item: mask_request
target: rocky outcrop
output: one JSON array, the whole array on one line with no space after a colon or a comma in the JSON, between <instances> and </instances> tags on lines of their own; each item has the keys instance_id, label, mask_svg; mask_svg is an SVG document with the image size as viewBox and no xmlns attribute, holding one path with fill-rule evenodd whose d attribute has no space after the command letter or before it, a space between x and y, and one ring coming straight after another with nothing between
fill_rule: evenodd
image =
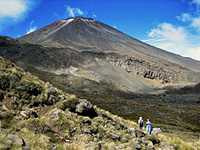
<instances>
[{"instance_id":1,"label":"rocky outcrop","mask_svg":"<svg viewBox=\"0 0 200 150\"><path fill-rule=\"evenodd\" d=\"M137 75L148 79L155 80L156 80L163 84L169 83L173 83L179 81L181 78L182 77L178 74L182 74L177 70L173 69L169 69L160 63L159 65L159 63L145 60L132 57L125 56L121 57L109 56L109 54L106 58L107 61L111 64L117 67L119 67L123 69L127 72L131 74Z\"/></svg>"},{"instance_id":2,"label":"rocky outcrop","mask_svg":"<svg viewBox=\"0 0 200 150\"><path fill-rule=\"evenodd\" d=\"M20 114L24 119L28 119L30 117L30 113L27 109L26 111L21 111Z\"/></svg>"},{"instance_id":3,"label":"rocky outcrop","mask_svg":"<svg viewBox=\"0 0 200 150\"><path fill-rule=\"evenodd\" d=\"M146 134L141 130L135 130L136 136L136 137L141 138L146 136Z\"/></svg>"},{"instance_id":4,"label":"rocky outcrop","mask_svg":"<svg viewBox=\"0 0 200 150\"><path fill-rule=\"evenodd\" d=\"M78 99L76 100L72 100L64 101L62 105L61 104L61 109L64 110L68 108L71 112L73 112L78 113L78 114L83 116L87 116L91 118L97 117L98 115L96 111L93 107L93 106L90 102L82 100L78 100Z\"/></svg>"},{"instance_id":5,"label":"rocky outcrop","mask_svg":"<svg viewBox=\"0 0 200 150\"><path fill-rule=\"evenodd\" d=\"M57 92L55 88L48 88L47 87L46 92L47 97L44 99L43 100L43 104L50 105L52 105L56 103L61 99L58 97L60 94L61 93Z\"/></svg>"},{"instance_id":6,"label":"rocky outcrop","mask_svg":"<svg viewBox=\"0 0 200 150\"><path fill-rule=\"evenodd\" d=\"M115 134L111 133L110 136L110 138L116 141L119 141L120 140L120 136L119 136Z\"/></svg>"},{"instance_id":7,"label":"rocky outcrop","mask_svg":"<svg viewBox=\"0 0 200 150\"><path fill-rule=\"evenodd\" d=\"M128 130L130 134L134 136L135 137L136 137L136 133L134 128L129 128Z\"/></svg>"},{"instance_id":8,"label":"rocky outcrop","mask_svg":"<svg viewBox=\"0 0 200 150\"><path fill-rule=\"evenodd\" d=\"M20 146L20 147L25 146L25 144L24 139L18 136L19 135L15 135L11 134L13 135L9 135L9 138L12 140L13 144L16 144Z\"/></svg>"},{"instance_id":9,"label":"rocky outcrop","mask_svg":"<svg viewBox=\"0 0 200 150\"><path fill-rule=\"evenodd\" d=\"M161 130L160 128L153 128L151 134L156 135L157 135L163 132Z\"/></svg>"}]
</instances>

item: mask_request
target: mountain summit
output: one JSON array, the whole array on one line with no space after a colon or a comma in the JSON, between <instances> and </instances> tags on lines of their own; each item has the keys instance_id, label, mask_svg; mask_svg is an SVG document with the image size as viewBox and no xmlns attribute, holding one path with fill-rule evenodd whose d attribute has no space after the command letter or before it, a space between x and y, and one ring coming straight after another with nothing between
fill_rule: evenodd
<instances>
[{"instance_id":1,"label":"mountain summit","mask_svg":"<svg viewBox=\"0 0 200 150\"><path fill-rule=\"evenodd\" d=\"M129 55L133 55L138 57L158 59L164 61L169 61L173 63L191 67L200 67L200 62L187 58L181 57L172 53L165 51L149 45L140 41L121 32L105 24L90 18L78 17L74 17L64 20L59 20L36 31L26 35L19 38L18 39L26 41L37 44L41 44L45 46L51 47L66 48L70 48L79 51L87 51L104 52L108 52L112 51L121 53L125 53Z\"/></svg>"}]
</instances>

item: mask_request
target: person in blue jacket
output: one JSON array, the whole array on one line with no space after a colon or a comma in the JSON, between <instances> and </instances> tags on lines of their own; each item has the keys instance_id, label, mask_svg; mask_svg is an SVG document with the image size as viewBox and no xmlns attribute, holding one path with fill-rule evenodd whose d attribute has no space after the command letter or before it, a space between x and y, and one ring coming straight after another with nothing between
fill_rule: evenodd
<instances>
[{"instance_id":1,"label":"person in blue jacket","mask_svg":"<svg viewBox=\"0 0 200 150\"><path fill-rule=\"evenodd\" d=\"M146 124L146 129L149 135L150 133L151 135L151 123L148 118Z\"/></svg>"}]
</instances>

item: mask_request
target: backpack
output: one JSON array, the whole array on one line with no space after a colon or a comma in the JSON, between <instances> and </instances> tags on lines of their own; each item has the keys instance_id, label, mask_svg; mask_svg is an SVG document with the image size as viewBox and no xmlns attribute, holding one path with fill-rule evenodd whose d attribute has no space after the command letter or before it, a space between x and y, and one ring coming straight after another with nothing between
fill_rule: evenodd
<instances>
[{"instance_id":1,"label":"backpack","mask_svg":"<svg viewBox=\"0 0 200 150\"><path fill-rule=\"evenodd\" d=\"M140 126L143 126L143 120L140 120L139 123Z\"/></svg>"}]
</instances>

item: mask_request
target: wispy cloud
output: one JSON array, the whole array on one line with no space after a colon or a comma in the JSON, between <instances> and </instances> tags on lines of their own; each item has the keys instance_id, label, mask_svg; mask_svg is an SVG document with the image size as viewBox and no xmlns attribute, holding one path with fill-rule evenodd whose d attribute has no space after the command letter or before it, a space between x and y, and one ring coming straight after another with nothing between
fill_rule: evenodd
<instances>
[{"instance_id":1,"label":"wispy cloud","mask_svg":"<svg viewBox=\"0 0 200 150\"><path fill-rule=\"evenodd\" d=\"M79 16L81 16L87 14L86 10L84 13L80 8L73 8L68 5L64 6L66 7L65 13L65 17L74 17L78 15Z\"/></svg>"},{"instance_id":2,"label":"wispy cloud","mask_svg":"<svg viewBox=\"0 0 200 150\"><path fill-rule=\"evenodd\" d=\"M183 13L179 16L177 16L177 19L180 21L185 22L193 20L192 19L191 15L187 13Z\"/></svg>"},{"instance_id":3,"label":"wispy cloud","mask_svg":"<svg viewBox=\"0 0 200 150\"><path fill-rule=\"evenodd\" d=\"M190 57L195 59L200 60L200 16L196 13L195 9L194 12L188 13L183 13L179 16L175 16L179 21L183 22L183 25L175 25L171 23L161 23L156 27L152 29L148 32L148 39L144 40L143 41L158 47L183 56ZM188 4L192 4L199 7L200 5L200 0L194 0Z\"/></svg>"},{"instance_id":4,"label":"wispy cloud","mask_svg":"<svg viewBox=\"0 0 200 150\"><path fill-rule=\"evenodd\" d=\"M35 1L33 0L4 0L0 0L0 31L1 31L6 27L10 25L14 24L21 21L26 17L28 13L31 9L32 6L35 5Z\"/></svg>"},{"instance_id":5,"label":"wispy cloud","mask_svg":"<svg viewBox=\"0 0 200 150\"><path fill-rule=\"evenodd\" d=\"M200 60L200 40L199 35L194 35L192 34L187 30L183 27L176 27L173 25L169 23L162 23L158 25L158 27L151 30L148 35L150 38L146 40L143 41L153 45L154 45L165 50L167 50L174 53L179 54L186 57L190 57L195 59Z\"/></svg>"},{"instance_id":6,"label":"wispy cloud","mask_svg":"<svg viewBox=\"0 0 200 150\"><path fill-rule=\"evenodd\" d=\"M27 33L25 34L28 34L36 30L37 30L37 26L32 25L34 24L34 23L33 19L29 25L28 30L27 28Z\"/></svg>"},{"instance_id":7,"label":"wispy cloud","mask_svg":"<svg viewBox=\"0 0 200 150\"><path fill-rule=\"evenodd\" d=\"M200 5L200 0L192 0L191 3L192 4Z\"/></svg>"}]
</instances>

